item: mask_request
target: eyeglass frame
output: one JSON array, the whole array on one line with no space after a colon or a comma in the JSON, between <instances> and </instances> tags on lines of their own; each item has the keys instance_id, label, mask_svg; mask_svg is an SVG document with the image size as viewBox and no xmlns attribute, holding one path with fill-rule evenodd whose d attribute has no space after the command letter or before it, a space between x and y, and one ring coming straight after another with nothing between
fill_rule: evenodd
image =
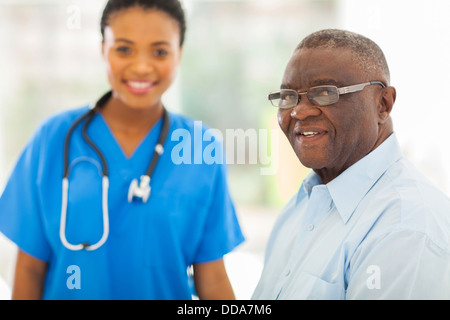
<instances>
[{"instance_id":1,"label":"eyeglass frame","mask_svg":"<svg viewBox=\"0 0 450 320\"><path fill-rule=\"evenodd\" d=\"M382 88L386 88L386 86L383 82L376 80L363 83L348 86L339 88L333 85L327 85L315 86L310 88L305 92L299 92L295 90L291 89L284 89L273 91L269 93L268 98L272 105L277 108L282 109L288 109L293 108L298 105L301 99L301 95L306 95L310 103L315 107L328 106L338 102L340 95L362 91L366 86L371 85L379 84ZM308 98L308 93L311 89L320 88L322 87L333 87L337 89L338 96L336 101L328 104L320 105L316 105ZM296 93L298 97L297 102L295 105L287 107L282 107L274 105L274 104L271 98L272 95L281 93L281 91L287 91L291 91Z\"/></svg>"}]
</instances>

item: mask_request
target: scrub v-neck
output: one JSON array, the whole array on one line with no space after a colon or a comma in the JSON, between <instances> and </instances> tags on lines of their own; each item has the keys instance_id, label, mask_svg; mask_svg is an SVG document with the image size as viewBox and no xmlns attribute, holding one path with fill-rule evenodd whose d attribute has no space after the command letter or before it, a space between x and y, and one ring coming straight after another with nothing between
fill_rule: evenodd
<instances>
[{"instance_id":1,"label":"scrub v-neck","mask_svg":"<svg viewBox=\"0 0 450 320\"><path fill-rule=\"evenodd\" d=\"M145 166L148 166L155 146L157 142L161 131L162 123L162 119L159 119L147 133L137 146L131 155L128 157L123 150L103 116L104 115L99 114L95 116L90 127L92 129L91 138L97 145L103 153L109 166L113 164L118 164L121 166L129 167L131 165L134 167L142 166L142 161L146 162ZM101 140L104 143L100 143Z\"/></svg>"}]
</instances>

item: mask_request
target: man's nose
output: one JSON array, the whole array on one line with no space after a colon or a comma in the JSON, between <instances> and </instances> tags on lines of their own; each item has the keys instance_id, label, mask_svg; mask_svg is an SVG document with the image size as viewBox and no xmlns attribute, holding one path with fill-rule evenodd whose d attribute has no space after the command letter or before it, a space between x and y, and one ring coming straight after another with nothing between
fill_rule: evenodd
<instances>
[{"instance_id":1,"label":"man's nose","mask_svg":"<svg viewBox=\"0 0 450 320\"><path fill-rule=\"evenodd\" d=\"M311 116L317 116L321 114L321 110L312 104L309 100L306 95L302 95L298 96L300 97L298 102L296 106L292 108L291 113L291 117L299 120L303 120Z\"/></svg>"}]
</instances>

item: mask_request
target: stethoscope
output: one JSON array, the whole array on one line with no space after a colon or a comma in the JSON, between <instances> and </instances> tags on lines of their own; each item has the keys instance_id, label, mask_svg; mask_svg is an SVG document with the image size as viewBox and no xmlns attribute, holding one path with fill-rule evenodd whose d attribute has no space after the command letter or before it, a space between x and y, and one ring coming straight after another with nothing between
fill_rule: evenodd
<instances>
[{"instance_id":1,"label":"stethoscope","mask_svg":"<svg viewBox=\"0 0 450 320\"><path fill-rule=\"evenodd\" d=\"M87 134L87 128L100 108L111 98L112 92L110 91L100 98L95 105L91 109L76 120L69 129L65 139L64 150L64 170L62 182L62 201L60 227L60 238L62 243L67 249L75 251L84 249L91 251L100 248L107 240L109 233L108 193L109 186L108 167L105 158L100 150L92 141ZM72 244L68 242L65 235L66 227L69 181L69 147L70 139L75 128L85 119L87 119L82 128L82 134L85 141L90 145L100 158L102 166L102 204L103 232L102 236L98 242L92 245L88 243ZM151 176L156 166L158 160L164 151L163 145L167 137L169 129L169 115L165 108L163 108L163 122L161 132L151 161L146 173L140 177L140 182L135 178L131 183L128 192L128 201L132 202L134 198L140 198L144 204L146 203L150 195L151 190L150 185Z\"/></svg>"}]
</instances>

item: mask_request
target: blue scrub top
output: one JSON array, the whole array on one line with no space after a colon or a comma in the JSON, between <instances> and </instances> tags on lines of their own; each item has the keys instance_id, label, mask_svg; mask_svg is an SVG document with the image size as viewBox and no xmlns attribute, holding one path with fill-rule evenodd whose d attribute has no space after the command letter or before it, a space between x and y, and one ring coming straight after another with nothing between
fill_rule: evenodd
<instances>
[{"instance_id":1,"label":"blue scrub top","mask_svg":"<svg viewBox=\"0 0 450 320\"><path fill-rule=\"evenodd\" d=\"M21 155L0 199L0 230L25 252L48 263L48 272L45 280L44 299L192 299L187 270L188 265L219 260L244 240L226 182L226 166L222 164L190 164L186 163L176 164L171 160L171 150L181 142L176 139L172 142L171 135L175 129L186 129L194 138L194 121L181 115L170 113L170 130L164 146L165 151L161 157L151 178L151 195L146 204L139 201L128 202L127 195L131 181L145 173L152 157L162 126L162 120L158 121L129 159L125 156L101 114L96 115L87 130L89 136L102 152L107 161L109 172L109 211L110 229L109 238L103 246L94 251L72 251L64 247L59 236L61 212L64 139L70 127L78 117L87 111L88 106L54 116L44 123L35 134ZM101 238L103 231L101 181L101 160L82 137L82 123L73 132L69 147L70 181L66 229L66 238L71 244L86 243L94 244ZM208 129L203 125L202 132Z\"/></svg>"}]
</instances>

